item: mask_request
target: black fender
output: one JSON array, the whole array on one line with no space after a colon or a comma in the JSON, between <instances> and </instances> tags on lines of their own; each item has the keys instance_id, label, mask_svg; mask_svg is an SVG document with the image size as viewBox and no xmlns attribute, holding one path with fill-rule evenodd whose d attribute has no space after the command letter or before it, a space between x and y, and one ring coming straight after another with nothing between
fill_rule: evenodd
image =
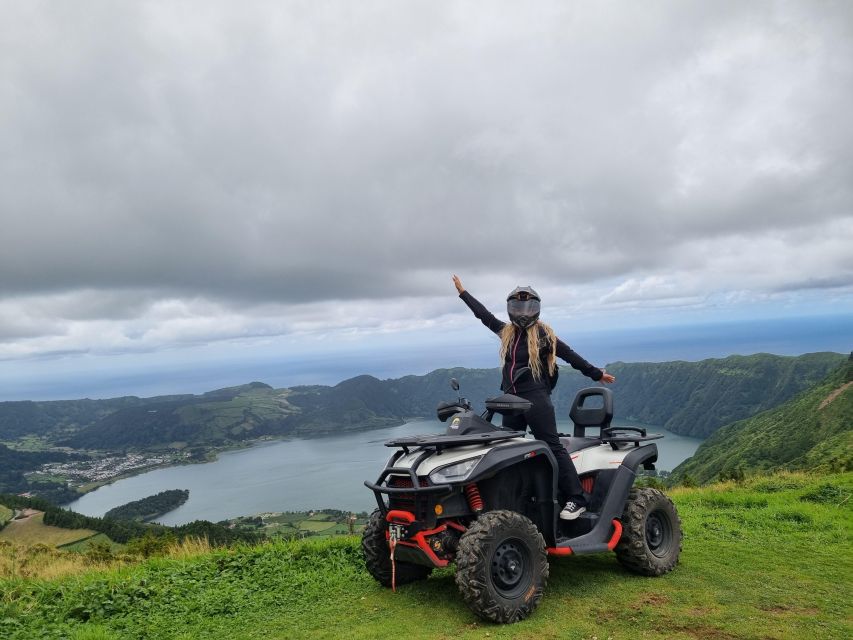
<instances>
[{"instance_id":1,"label":"black fender","mask_svg":"<svg viewBox=\"0 0 853 640\"><path fill-rule=\"evenodd\" d=\"M609 550L608 542L612 536L612 520L621 518L628 495L636 477L636 472L641 464L650 464L657 460L658 453L656 444L650 444L634 448L624 459L617 469L598 516L595 526L587 533L578 537L561 540L557 547L570 547L573 553L578 554L596 553Z\"/></svg>"}]
</instances>

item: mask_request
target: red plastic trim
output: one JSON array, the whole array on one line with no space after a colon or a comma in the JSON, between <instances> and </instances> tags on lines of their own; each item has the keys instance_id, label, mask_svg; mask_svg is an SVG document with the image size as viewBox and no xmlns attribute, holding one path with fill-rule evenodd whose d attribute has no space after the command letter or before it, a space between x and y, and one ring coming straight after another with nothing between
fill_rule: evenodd
<instances>
[{"instance_id":1,"label":"red plastic trim","mask_svg":"<svg viewBox=\"0 0 853 640\"><path fill-rule=\"evenodd\" d=\"M612 551L617 545L621 537L623 529L620 521L616 519L612 519L612 524L614 528L614 532L608 544L608 549Z\"/></svg>"},{"instance_id":2,"label":"red plastic trim","mask_svg":"<svg viewBox=\"0 0 853 640\"><path fill-rule=\"evenodd\" d=\"M467 531L466 527L454 521L450 520L445 520L444 523L449 527L457 530L461 532Z\"/></svg>"},{"instance_id":3,"label":"red plastic trim","mask_svg":"<svg viewBox=\"0 0 853 640\"><path fill-rule=\"evenodd\" d=\"M449 561L438 558L426 539L426 537L447 530L447 525L443 524L433 529L420 531L409 539L415 541L399 540L397 544L419 549L424 552L433 564L437 567L444 567L448 565ZM410 512L399 510L390 510L386 516L386 521L408 524L413 523L416 519L414 515ZM456 529L462 526L455 523L447 522ZM390 537L389 531L386 531L386 540Z\"/></svg>"},{"instance_id":4,"label":"red plastic trim","mask_svg":"<svg viewBox=\"0 0 853 640\"><path fill-rule=\"evenodd\" d=\"M404 541L397 542L400 544L417 548L424 552L433 564L437 567L444 567L448 565L449 561L438 558L438 557L427 542L426 537L443 531L447 528L444 524L434 529L421 531L417 533L411 538L415 543Z\"/></svg>"},{"instance_id":5,"label":"red plastic trim","mask_svg":"<svg viewBox=\"0 0 853 640\"><path fill-rule=\"evenodd\" d=\"M402 522L406 524L410 524L414 522L416 518L411 512L400 510L390 510L386 515L386 521L391 522Z\"/></svg>"},{"instance_id":6,"label":"red plastic trim","mask_svg":"<svg viewBox=\"0 0 853 640\"><path fill-rule=\"evenodd\" d=\"M545 549L549 555L560 556L568 556L573 554L571 547L553 547Z\"/></svg>"}]
</instances>

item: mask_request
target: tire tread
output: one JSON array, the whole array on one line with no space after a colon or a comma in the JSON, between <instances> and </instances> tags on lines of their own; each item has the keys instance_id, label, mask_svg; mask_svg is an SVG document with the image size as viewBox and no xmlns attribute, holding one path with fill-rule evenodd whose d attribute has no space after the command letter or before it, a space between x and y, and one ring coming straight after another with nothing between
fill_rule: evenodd
<instances>
[{"instance_id":1,"label":"tire tread","mask_svg":"<svg viewBox=\"0 0 853 640\"><path fill-rule=\"evenodd\" d=\"M549 568L543 537L533 522L521 514L506 509L482 513L461 538L456 557L456 584L465 602L472 611L481 618L498 623L510 623L519 621L530 615L539 604L547 584ZM533 591L526 598L511 602L504 599L489 587L491 549L510 533L515 537L526 540L531 546L531 566L534 573Z\"/></svg>"},{"instance_id":2,"label":"tire tread","mask_svg":"<svg viewBox=\"0 0 853 640\"><path fill-rule=\"evenodd\" d=\"M621 520L623 533L615 549L618 561L627 569L638 574L650 576L659 576L672 570L676 566L682 549L683 535L680 519L674 504L670 498L657 489L651 488L631 488ZM677 552L674 548L663 558L654 555L646 543L645 525L648 514L656 509L666 511L671 521L672 535L677 541Z\"/></svg>"}]
</instances>

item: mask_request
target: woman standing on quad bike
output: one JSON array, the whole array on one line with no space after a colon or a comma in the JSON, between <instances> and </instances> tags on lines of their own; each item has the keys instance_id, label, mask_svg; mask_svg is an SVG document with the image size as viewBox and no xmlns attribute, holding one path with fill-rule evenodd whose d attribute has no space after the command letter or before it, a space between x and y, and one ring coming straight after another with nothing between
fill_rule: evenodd
<instances>
[{"instance_id":1,"label":"woman standing on quad bike","mask_svg":"<svg viewBox=\"0 0 853 640\"><path fill-rule=\"evenodd\" d=\"M490 312L464 288L458 276L453 275L453 281L460 297L484 325L501 338L500 356L503 362L501 390L521 397L533 403L531 409L521 416L503 416L503 427L523 429L529 426L535 438L544 441L552 451L558 463L558 486L560 494L568 499L560 514L561 519L573 520L586 511L586 502L576 470L557 433L555 412L550 396L559 376L555 357L559 357L593 380L613 384L615 377L592 365L557 338L552 328L539 320L541 298L531 287L517 287L507 297L507 307L510 323L504 323Z\"/></svg>"}]
</instances>

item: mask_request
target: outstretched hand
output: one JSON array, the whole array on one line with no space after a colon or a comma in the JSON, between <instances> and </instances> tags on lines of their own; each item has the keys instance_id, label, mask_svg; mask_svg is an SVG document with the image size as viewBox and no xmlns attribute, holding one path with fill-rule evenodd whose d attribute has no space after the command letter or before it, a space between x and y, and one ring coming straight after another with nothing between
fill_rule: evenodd
<instances>
[{"instance_id":1,"label":"outstretched hand","mask_svg":"<svg viewBox=\"0 0 853 640\"><path fill-rule=\"evenodd\" d=\"M461 294L465 291L465 289L461 282L461 281L458 276L454 274L452 277L453 281L458 293Z\"/></svg>"},{"instance_id":2,"label":"outstretched hand","mask_svg":"<svg viewBox=\"0 0 853 640\"><path fill-rule=\"evenodd\" d=\"M606 373L606 370L602 370L603 375L602 376L599 381L600 382L609 384L614 383L616 378L613 375Z\"/></svg>"}]
</instances>

